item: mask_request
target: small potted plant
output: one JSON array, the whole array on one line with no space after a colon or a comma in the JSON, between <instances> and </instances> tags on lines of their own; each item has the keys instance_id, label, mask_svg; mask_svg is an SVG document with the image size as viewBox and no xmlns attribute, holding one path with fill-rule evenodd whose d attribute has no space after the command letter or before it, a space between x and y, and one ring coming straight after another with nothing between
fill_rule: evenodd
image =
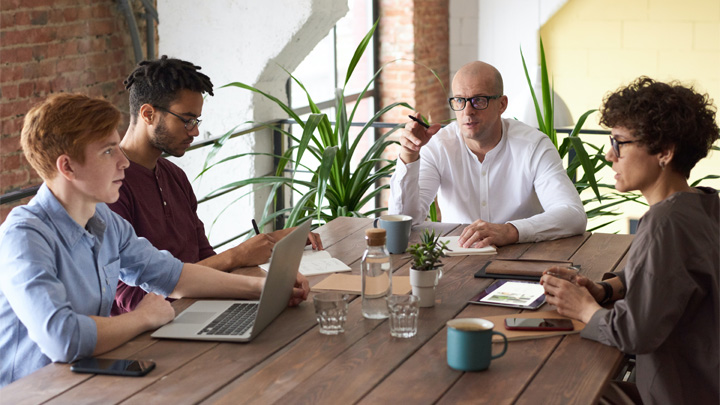
<instances>
[{"instance_id":1,"label":"small potted plant","mask_svg":"<svg viewBox=\"0 0 720 405\"><path fill-rule=\"evenodd\" d=\"M435 303L435 289L440 276L441 258L446 257L445 251L450 250L447 246L447 242L439 242L440 235L436 235L434 230L427 229L422 232L420 243L411 245L407 250L412 259L412 264L410 270L410 281L412 288L413 295L419 296L419 307L432 307Z\"/></svg>"}]
</instances>

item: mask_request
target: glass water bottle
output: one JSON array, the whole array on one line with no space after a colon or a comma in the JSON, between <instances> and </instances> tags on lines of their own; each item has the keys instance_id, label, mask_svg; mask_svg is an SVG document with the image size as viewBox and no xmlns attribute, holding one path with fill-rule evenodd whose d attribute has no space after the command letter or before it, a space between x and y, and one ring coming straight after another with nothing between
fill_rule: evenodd
<instances>
[{"instance_id":1,"label":"glass water bottle","mask_svg":"<svg viewBox=\"0 0 720 405\"><path fill-rule=\"evenodd\" d=\"M389 317L386 298L392 294L391 265L390 256L385 246L386 236L386 230L379 228L371 228L366 231L367 248L362 258L361 264L362 284L362 313L365 318L374 319L381 319Z\"/></svg>"}]
</instances>

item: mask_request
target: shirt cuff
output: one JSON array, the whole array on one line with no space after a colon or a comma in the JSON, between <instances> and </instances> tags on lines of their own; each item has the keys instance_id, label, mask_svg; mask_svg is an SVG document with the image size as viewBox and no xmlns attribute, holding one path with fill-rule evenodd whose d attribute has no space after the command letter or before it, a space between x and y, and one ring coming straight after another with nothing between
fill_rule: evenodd
<instances>
[{"instance_id":1,"label":"shirt cuff","mask_svg":"<svg viewBox=\"0 0 720 405\"><path fill-rule=\"evenodd\" d=\"M519 220L514 221L509 221L505 224L510 224L516 228L518 232L518 241L515 243L521 243L534 242L530 236L535 234L532 229L532 225L525 221Z\"/></svg>"},{"instance_id":2,"label":"shirt cuff","mask_svg":"<svg viewBox=\"0 0 720 405\"><path fill-rule=\"evenodd\" d=\"M77 314L77 319L80 339L79 343L77 356L73 360L85 357L91 356L94 352L97 345L97 323L89 316Z\"/></svg>"},{"instance_id":3,"label":"shirt cuff","mask_svg":"<svg viewBox=\"0 0 720 405\"><path fill-rule=\"evenodd\" d=\"M584 329L580 333L581 337L599 342L602 334L599 327L601 320L606 317L606 316L610 310L609 309L601 308L594 313L590 320L586 325Z\"/></svg>"}]
</instances>

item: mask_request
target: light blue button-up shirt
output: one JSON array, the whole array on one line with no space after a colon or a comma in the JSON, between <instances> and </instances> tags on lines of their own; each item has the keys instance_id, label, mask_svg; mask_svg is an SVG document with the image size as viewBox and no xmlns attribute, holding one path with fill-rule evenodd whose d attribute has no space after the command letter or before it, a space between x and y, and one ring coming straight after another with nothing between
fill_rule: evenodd
<instances>
[{"instance_id":1,"label":"light blue button-up shirt","mask_svg":"<svg viewBox=\"0 0 720 405\"><path fill-rule=\"evenodd\" d=\"M166 251L158 251L145 238L138 238L130 224L102 204L97 204L95 214L84 229L74 221L44 183L28 205L14 208L0 228L0 387L28 374L51 362L69 362L92 355L97 341L96 324L88 315L109 316L119 278L129 285L138 285L148 291L167 296L176 286L183 264Z\"/></svg>"}]
</instances>

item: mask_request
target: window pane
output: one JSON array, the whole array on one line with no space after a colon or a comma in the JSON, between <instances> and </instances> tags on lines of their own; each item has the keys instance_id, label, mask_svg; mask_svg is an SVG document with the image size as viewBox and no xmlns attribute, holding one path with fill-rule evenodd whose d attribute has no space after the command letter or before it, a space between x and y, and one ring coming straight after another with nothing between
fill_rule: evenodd
<instances>
[{"instance_id":1,"label":"window pane","mask_svg":"<svg viewBox=\"0 0 720 405\"><path fill-rule=\"evenodd\" d=\"M337 25L338 59L338 79L340 88L345 84L347 69L357 47L374 23L372 19L372 0L350 0L349 5L349 11L346 17L340 20ZM373 42L371 39L362 57L358 63L346 88L345 95L359 93L367 84L374 72L372 63L374 50Z\"/></svg>"}]
</instances>

